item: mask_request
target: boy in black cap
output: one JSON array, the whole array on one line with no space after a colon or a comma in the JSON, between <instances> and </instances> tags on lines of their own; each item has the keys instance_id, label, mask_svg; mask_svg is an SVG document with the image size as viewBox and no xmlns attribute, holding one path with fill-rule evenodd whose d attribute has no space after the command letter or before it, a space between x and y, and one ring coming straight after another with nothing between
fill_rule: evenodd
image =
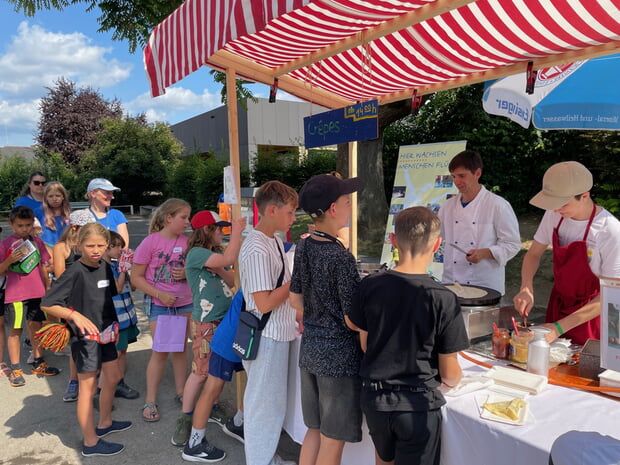
<instances>
[{"instance_id":1,"label":"boy in black cap","mask_svg":"<svg viewBox=\"0 0 620 465\"><path fill-rule=\"evenodd\" d=\"M342 180L330 174L313 176L300 190L300 206L313 218L315 229L311 236L301 241L296 248L295 261L290 289L290 303L303 317L303 331L300 350L300 359L303 419L308 429L302 445L299 464L306 465L340 463L345 442L359 442L361 438L360 380L358 375L361 352L357 334L346 327L344 316L349 310L353 294L360 280L354 257L336 238L339 229L347 225L351 212L351 193L356 192L361 188L361 180L357 178Z\"/></svg>"}]
</instances>

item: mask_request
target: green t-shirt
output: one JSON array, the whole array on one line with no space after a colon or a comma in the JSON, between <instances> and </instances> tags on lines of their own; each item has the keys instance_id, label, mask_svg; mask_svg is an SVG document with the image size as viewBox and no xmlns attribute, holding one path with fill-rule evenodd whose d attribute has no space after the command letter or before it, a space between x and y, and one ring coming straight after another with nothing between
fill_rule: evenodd
<instances>
[{"instance_id":1,"label":"green t-shirt","mask_svg":"<svg viewBox=\"0 0 620 465\"><path fill-rule=\"evenodd\" d=\"M204 265L211 255L215 252L199 247L194 247L188 253L186 259L186 272L187 280L192 292L193 302L193 307L192 318L197 321L202 322L208 322L219 320L225 315L228 310L233 297L233 293L223 279L218 275L208 270Z\"/></svg>"}]
</instances>

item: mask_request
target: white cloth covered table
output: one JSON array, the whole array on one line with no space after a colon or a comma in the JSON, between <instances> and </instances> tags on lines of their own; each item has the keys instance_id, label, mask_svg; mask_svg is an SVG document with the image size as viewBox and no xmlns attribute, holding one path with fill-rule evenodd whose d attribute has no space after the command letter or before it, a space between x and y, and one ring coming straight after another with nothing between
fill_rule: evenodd
<instances>
[{"instance_id":1,"label":"white cloth covered table","mask_svg":"<svg viewBox=\"0 0 620 465\"><path fill-rule=\"evenodd\" d=\"M481 419L475 400L476 395L492 392L485 389L465 394L459 397L446 397L447 403L443 408L441 465L467 465L509 463L513 465L547 465L552 444L559 435L572 430L597 432L620 440L620 401L589 392L549 385L540 394L526 397L536 422L517 426ZM291 342L288 379L288 405L284 428L294 441L302 443L306 430L301 412L300 385L298 359L300 339ZM374 448L364 421L362 443L345 445L342 465L374 465ZM465 376L479 375L489 370L458 356ZM603 465L593 462L581 465Z\"/></svg>"},{"instance_id":2,"label":"white cloth covered table","mask_svg":"<svg viewBox=\"0 0 620 465\"><path fill-rule=\"evenodd\" d=\"M475 400L475 395L489 391L484 390L457 397L447 398L448 403L444 408L442 440L441 465L448 465L508 463L515 465L547 464L552 444L557 437L571 430L592 431L620 439L620 402L594 393L549 385L539 394L527 396L527 400L536 422L520 426L515 426L481 419ZM464 375L470 376L483 373L486 369L460 357L459 361L464 371Z\"/></svg>"}]
</instances>

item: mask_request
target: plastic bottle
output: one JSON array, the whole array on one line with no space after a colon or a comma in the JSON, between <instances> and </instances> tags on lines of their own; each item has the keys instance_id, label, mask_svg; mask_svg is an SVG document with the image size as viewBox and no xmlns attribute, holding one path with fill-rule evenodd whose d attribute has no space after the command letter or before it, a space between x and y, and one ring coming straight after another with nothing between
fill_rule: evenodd
<instances>
[{"instance_id":1,"label":"plastic bottle","mask_svg":"<svg viewBox=\"0 0 620 465\"><path fill-rule=\"evenodd\" d=\"M547 377L549 368L550 345L547 342L545 337L550 331L549 329L541 327L532 327L531 329L534 333L534 339L528 344L527 369L528 372L538 374Z\"/></svg>"}]
</instances>

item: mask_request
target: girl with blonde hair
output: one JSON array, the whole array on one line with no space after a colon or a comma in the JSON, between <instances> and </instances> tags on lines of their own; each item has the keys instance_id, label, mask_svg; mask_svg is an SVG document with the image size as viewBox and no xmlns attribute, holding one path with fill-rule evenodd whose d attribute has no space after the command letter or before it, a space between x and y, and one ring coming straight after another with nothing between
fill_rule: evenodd
<instances>
[{"instance_id":1,"label":"girl with blonde hair","mask_svg":"<svg viewBox=\"0 0 620 465\"><path fill-rule=\"evenodd\" d=\"M43 202L40 208L34 211L42 229L41 238L50 249L58 242L65 228L69 222L69 217L71 209L67 191L61 183L56 181L53 181L46 184L43 194Z\"/></svg>"},{"instance_id":2,"label":"girl with blonde hair","mask_svg":"<svg viewBox=\"0 0 620 465\"><path fill-rule=\"evenodd\" d=\"M153 214L148 235L136 249L132 269L132 282L137 288L145 293L145 311L149 319L151 334L155 340L157 329L157 320L160 315L176 314L185 316L187 320L185 335L185 341L189 333L189 322L192 309L192 295L185 276L184 262L187 250L187 238L184 234L189 225L190 205L183 200L172 198L164 202ZM142 414L144 421L151 422L158 421L160 417L157 407L157 392L163 376L169 352L160 352L153 350L146 371L146 396ZM187 372L188 362L187 351L171 353L177 401L181 402Z\"/></svg>"}]
</instances>

